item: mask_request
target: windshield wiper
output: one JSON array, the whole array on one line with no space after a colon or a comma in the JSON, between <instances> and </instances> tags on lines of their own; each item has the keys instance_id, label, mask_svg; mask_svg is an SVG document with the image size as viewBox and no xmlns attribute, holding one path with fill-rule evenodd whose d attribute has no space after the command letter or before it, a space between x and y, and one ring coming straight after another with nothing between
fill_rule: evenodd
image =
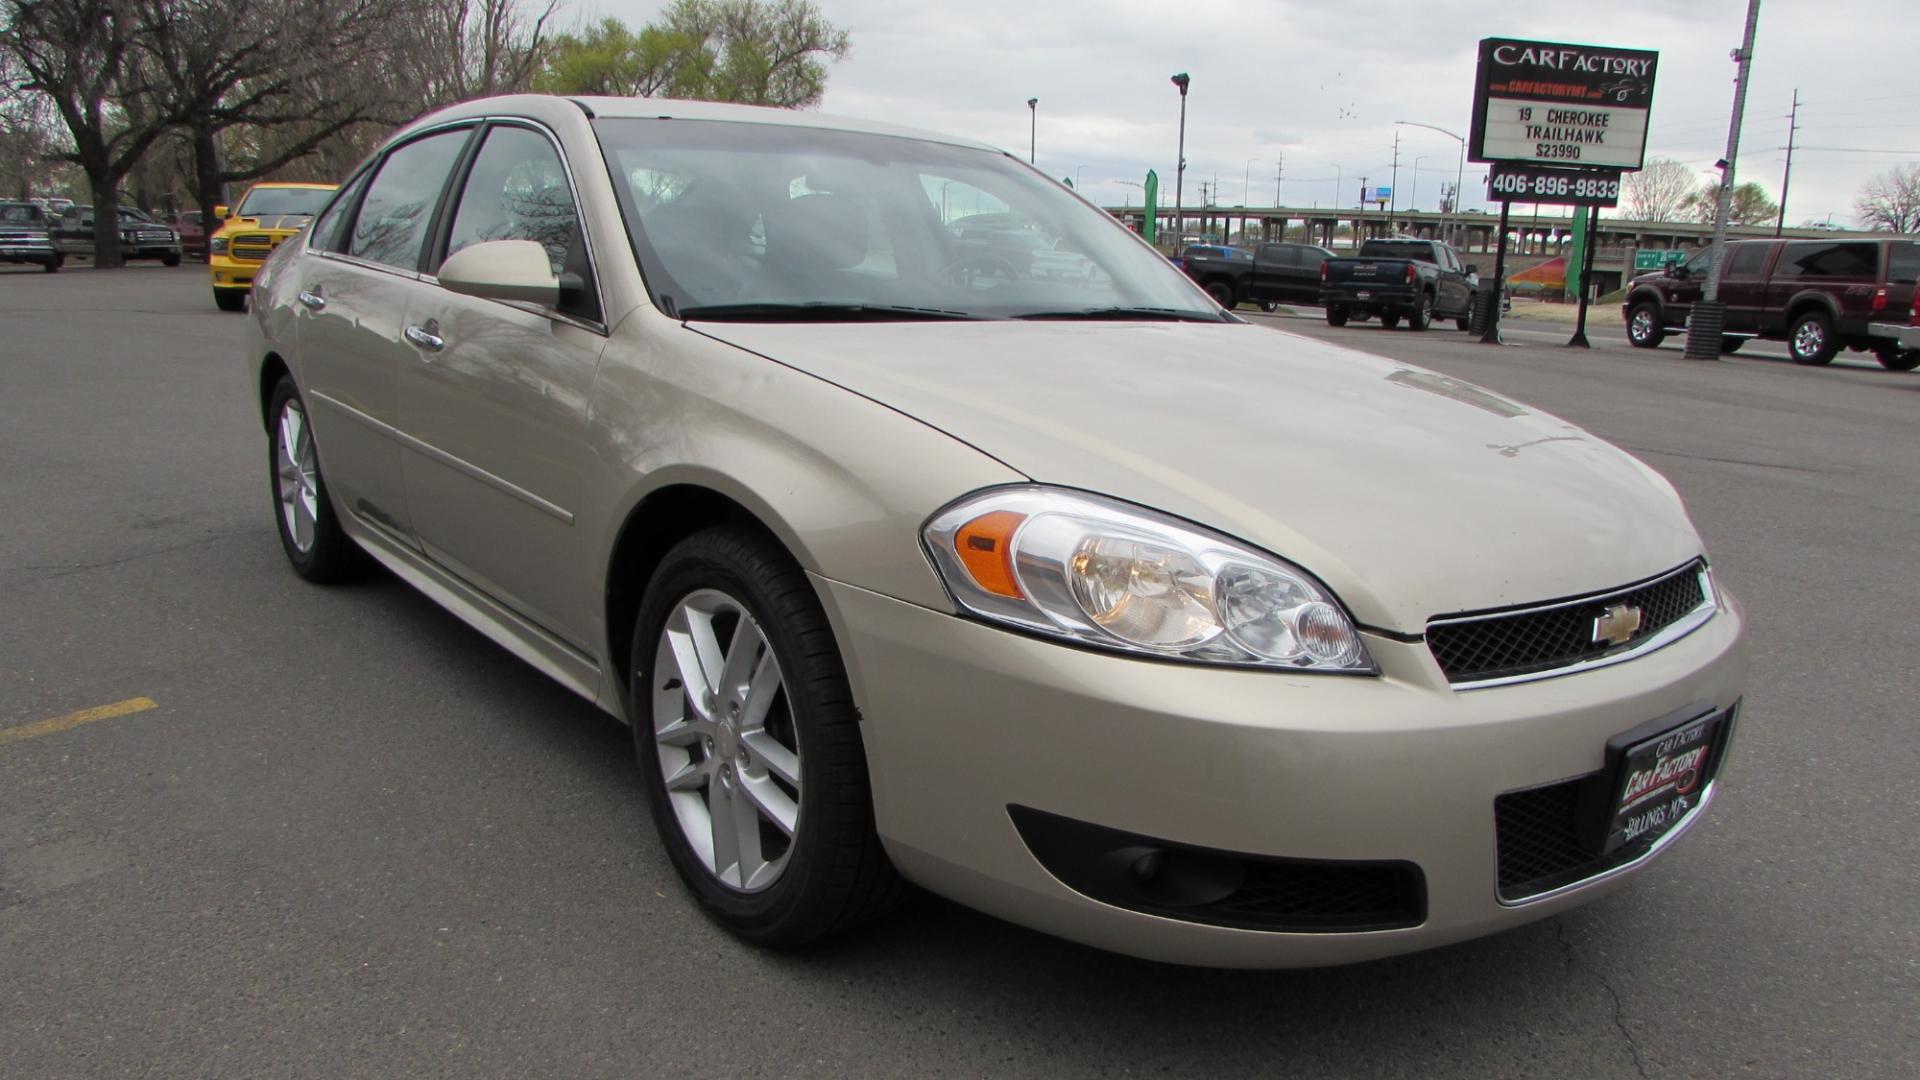
<instances>
[{"instance_id":1,"label":"windshield wiper","mask_svg":"<svg viewBox=\"0 0 1920 1080\"><path fill-rule=\"evenodd\" d=\"M1146 320L1214 323L1225 321L1216 316L1179 309L1156 307L1125 307L1117 306L1046 312L1025 313L1011 316L1011 318L1025 320Z\"/></svg>"},{"instance_id":2,"label":"windshield wiper","mask_svg":"<svg viewBox=\"0 0 1920 1080\"><path fill-rule=\"evenodd\" d=\"M915 321L976 320L984 317L962 311L908 306L818 302L795 303L751 302L744 303L696 306L678 309L677 316L684 320L797 322Z\"/></svg>"}]
</instances>

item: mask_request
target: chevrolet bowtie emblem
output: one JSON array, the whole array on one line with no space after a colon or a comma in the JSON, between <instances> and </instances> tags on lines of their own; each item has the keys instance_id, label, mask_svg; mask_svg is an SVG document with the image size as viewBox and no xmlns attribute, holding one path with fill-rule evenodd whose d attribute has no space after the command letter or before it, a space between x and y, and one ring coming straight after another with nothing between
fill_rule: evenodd
<instances>
[{"instance_id":1,"label":"chevrolet bowtie emblem","mask_svg":"<svg viewBox=\"0 0 1920 1080\"><path fill-rule=\"evenodd\" d=\"M1618 646L1627 643L1639 630L1642 623L1642 611L1638 606L1624 605L1610 605L1594 621L1592 633L1592 643Z\"/></svg>"}]
</instances>

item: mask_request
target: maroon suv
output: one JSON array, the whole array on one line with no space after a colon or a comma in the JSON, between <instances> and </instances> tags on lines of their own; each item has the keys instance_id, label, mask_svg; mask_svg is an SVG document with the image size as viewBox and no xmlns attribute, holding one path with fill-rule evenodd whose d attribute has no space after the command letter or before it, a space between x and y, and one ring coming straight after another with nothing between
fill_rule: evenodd
<instances>
[{"instance_id":1,"label":"maroon suv","mask_svg":"<svg viewBox=\"0 0 1920 1080\"><path fill-rule=\"evenodd\" d=\"M1920 354L1868 329L1875 323L1905 324L1914 313L1915 285L1920 278L1920 237L1880 239L1762 240L1728 242L1719 298L1728 306L1722 352L1732 352L1751 337L1785 341L1795 362L1814 366L1829 363L1841 348L1873 352L1885 368L1907 371L1920 364ZM1631 280L1622 310L1632 344L1648 348L1657 347L1668 334L1680 332L1705 286L1711 256L1705 248L1677 267Z\"/></svg>"}]
</instances>

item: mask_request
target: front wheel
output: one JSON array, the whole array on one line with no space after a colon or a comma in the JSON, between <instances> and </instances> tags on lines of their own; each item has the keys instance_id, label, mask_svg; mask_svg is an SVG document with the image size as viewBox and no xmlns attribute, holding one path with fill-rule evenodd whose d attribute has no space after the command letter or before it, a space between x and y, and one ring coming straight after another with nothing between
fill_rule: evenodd
<instances>
[{"instance_id":1,"label":"front wheel","mask_svg":"<svg viewBox=\"0 0 1920 1080\"><path fill-rule=\"evenodd\" d=\"M305 405L290 375L282 377L271 397L269 439L270 473L278 532L289 561L300 576L312 582L331 582L349 578L361 565L362 552L342 530L329 497Z\"/></svg>"},{"instance_id":2,"label":"front wheel","mask_svg":"<svg viewBox=\"0 0 1920 1080\"><path fill-rule=\"evenodd\" d=\"M1224 282L1215 282L1206 286L1205 292L1223 308L1230 311L1236 307L1236 300L1232 287Z\"/></svg>"},{"instance_id":3,"label":"front wheel","mask_svg":"<svg viewBox=\"0 0 1920 1080\"><path fill-rule=\"evenodd\" d=\"M61 268L61 261L58 257L43 263L43 269L45 273L57 273Z\"/></svg>"},{"instance_id":4,"label":"front wheel","mask_svg":"<svg viewBox=\"0 0 1920 1080\"><path fill-rule=\"evenodd\" d=\"M1838 350L1839 344L1835 338L1831 319L1822 311L1810 311L1796 319L1789 333L1789 353L1795 363L1808 366L1818 366L1830 363Z\"/></svg>"},{"instance_id":5,"label":"front wheel","mask_svg":"<svg viewBox=\"0 0 1920 1080\"><path fill-rule=\"evenodd\" d=\"M1455 320L1458 331L1469 332L1471 329L1471 318L1468 316L1461 316Z\"/></svg>"},{"instance_id":6,"label":"front wheel","mask_svg":"<svg viewBox=\"0 0 1920 1080\"><path fill-rule=\"evenodd\" d=\"M1736 353L1745 343L1747 339L1737 336L1722 336L1720 351L1722 355L1730 355Z\"/></svg>"},{"instance_id":7,"label":"front wheel","mask_svg":"<svg viewBox=\"0 0 1920 1080\"><path fill-rule=\"evenodd\" d=\"M1261 301L1259 304L1260 309L1263 313L1272 314L1277 310L1278 304L1272 301Z\"/></svg>"},{"instance_id":8,"label":"front wheel","mask_svg":"<svg viewBox=\"0 0 1920 1080\"><path fill-rule=\"evenodd\" d=\"M1349 311L1344 305L1336 304L1328 304L1325 310L1326 320L1329 325L1335 327L1345 326L1349 320Z\"/></svg>"},{"instance_id":9,"label":"front wheel","mask_svg":"<svg viewBox=\"0 0 1920 1080\"><path fill-rule=\"evenodd\" d=\"M1642 301L1630 309L1627 319L1627 331L1630 344L1642 348L1654 348L1659 346L1666 336L1660 320L1658 309L1653 303Z\"/></svg>"},{"instance_id":10,"label":"front wheel","mask_svg":"<svg viewBox=\"0 0 1920 1080\"><path fill-rule=\"evenodd\" d=\"M178 253L163 255L162 260L164 266L171 268L180 266L182 261L182 256Z\"/></svg>"},{"instance_id":11,"label":"front wheel","mask_svg":"<svg viewBox=\"0 0 1920 1080\"><path fill-rule=\"evenodd\" d=\"M804 572L776 543L757 531L721 527L683 540L666 555L649 584L635 627L631 689L636 747L655 826L680 877L710 917L742 938L773 947L796 947L876 918L902 899L906 888L881 849L875 826L859 718L831 629Z\"/></svg>"}]
</instances>

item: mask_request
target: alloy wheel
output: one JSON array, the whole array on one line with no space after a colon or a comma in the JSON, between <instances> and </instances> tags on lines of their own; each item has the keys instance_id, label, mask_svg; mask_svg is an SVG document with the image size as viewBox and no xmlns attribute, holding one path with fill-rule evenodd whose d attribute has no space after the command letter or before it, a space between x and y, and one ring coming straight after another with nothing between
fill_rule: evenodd
<instances>
[{"instance_id":1,"label":"alloy wheel","mask_svg":"<svg viewBox=\"0 0 1920 1080\"><path fill-rule=\"evenodd\" d=\"M800 749L781 670L764 630L740 602L720 590L700 589L683 598L669 615L656 648L652 713L658 761L670 805L686 841L714 879L737 892L758 892L777 882L788 863L800 823Z\"/></svg>"},{"instance_id":2,"label":"alloy wheel","mask_svg":"<svg viewBox=\"0 0 1920 1080\"><path fill-rule=\"evenodd\" d=\"M1825 332L1824 328L1816 319L1807 319L1794 331L1793 348L1798 356L1810 357L1819 355L1824 346Z\"/></svg>"},{"instance_id":3,"label":"alloy wheel","mask_svg":"<svg viewBox=\"0 0 1920 1080\"><path fill-rule=\"evenodd\" d=\"M311 553L315 541L318 506L318 491L316 457L307 419L298 399L289 399L283 406L279 417L276 462L277 483L282 516L287 534L295 548L303 555Z\"/></svg>"},{"instance_id":4,"label":"alloy wheel","mask_svg":"<svg viewBox=\"0 0 1920 1080\"><path fill-rule=\"evenodd\" d=\"M1653 320L1651 312L1644 308L1634 311L1630 326L1631 336L1637 341L1644 341L1649 337L1653 329Z\"/></svg>"}]
</instances>

